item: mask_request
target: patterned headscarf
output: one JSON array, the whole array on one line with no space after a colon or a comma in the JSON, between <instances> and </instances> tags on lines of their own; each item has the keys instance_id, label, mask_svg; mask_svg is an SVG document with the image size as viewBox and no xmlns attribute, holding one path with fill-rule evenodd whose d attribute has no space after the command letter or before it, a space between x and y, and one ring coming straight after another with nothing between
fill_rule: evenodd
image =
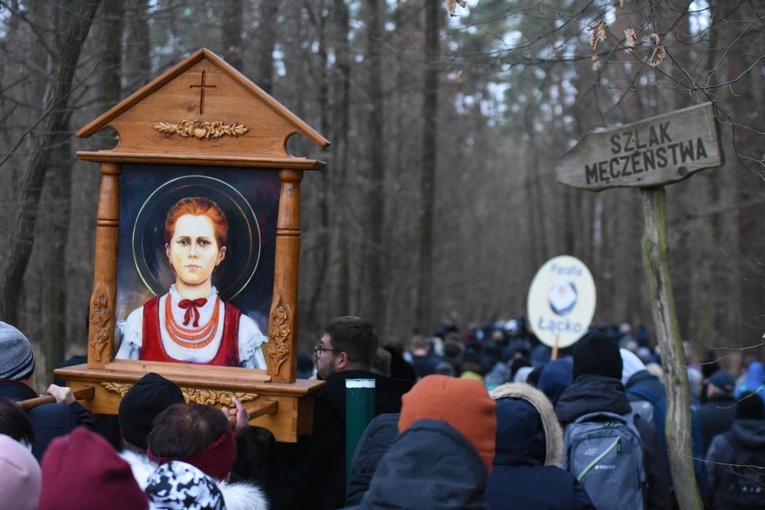
<instances>
[{"instance_id":1,"label":"patterned headscarf","mask_svg":"<svg viewBox=\"0 0 765 510\"><path fill-rule=\"evenodd\" d=\"M180 461L172 461L158 467L156 471L149 477L145 492L149 499L150 508L154 510L225 510L225 504L223 496L219 488L213 479L194 466Z\"/></svg>"}]
</instances>

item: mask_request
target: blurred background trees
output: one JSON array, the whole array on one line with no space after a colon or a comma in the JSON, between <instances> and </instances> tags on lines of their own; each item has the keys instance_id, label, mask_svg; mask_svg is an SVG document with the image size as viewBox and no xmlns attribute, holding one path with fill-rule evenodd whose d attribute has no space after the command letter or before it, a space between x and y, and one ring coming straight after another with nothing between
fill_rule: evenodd
<instances>
[{"instance_id":1,"label":"blurred background trees","mask_svg":"<svg viewBox=\"0 0 765 510\"><path fill-rule=\"evenodd\" d=\"M527 290L536 269L553 256L569 253L589 265L598 287L597 320L652 327L645 291L639 243L642 222L639 192L630 188L591 193L557 184L554 169L558 159L588 131L634 121L706 101L715 102L727 163L667 188L673 283L682 334L700 357L710 348L732 348L763 357L765 280L759 254L763 252L765 122L761 107L765 90L765 14L759 1L587 0L433 2L417 0L0 0L0 268L0 319L18 324L34 341L50 367L65 356L85 351L99 176L97 166L77 161L74 151L113 147L113 133L81 141L72 133L201 46L216 52L334 143L328 151L318 150L305 140L290 140L290 152L328 161L326 171L307 174L303 181L303 234L301 264L301 346L313 344L329 317L353 313L373 319L381 335L405 337L416 330L428 334L445 319L465 330L469 324L518 317L525 312Z\"/></svg>"}]
</instances>

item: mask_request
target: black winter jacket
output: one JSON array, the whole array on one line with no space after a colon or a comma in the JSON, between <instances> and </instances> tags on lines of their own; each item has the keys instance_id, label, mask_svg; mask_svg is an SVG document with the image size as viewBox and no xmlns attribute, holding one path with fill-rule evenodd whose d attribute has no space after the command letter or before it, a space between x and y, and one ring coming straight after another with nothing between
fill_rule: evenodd
<instances>
[{"instance_id":1,"label":"black winter jacket","mask_svg":"<svg viewBox=\"0 0 765 510\"><path fill-rule=\"evenodd\" d=\"M368 491L364 495L359 506L350 508L366 509L477 510L488 510L485 494L487 476L485 464L473 445L462 435L445 422L434 420L419 420L402 433L381 459Z\"/></svg>"},{"instance_id":2,"label":"black winter jacket","mask_svg":"<svg viewBox=\"0 0 765 510\"><path fill-rule=\"evenodd\" d=\"M32 453L39 462L53 439L59 436L66 435L79 425L84 425L95 432L95 420L92 414L77 401L71 404L55 403L44 404L30 409L27 414L31 421L35 435L35 439L32 449ZM20 401L35 398L39 396L33 389L21 382L13 380L0 380L0 395L15 401Z\"/></svg>"}]
</instances>

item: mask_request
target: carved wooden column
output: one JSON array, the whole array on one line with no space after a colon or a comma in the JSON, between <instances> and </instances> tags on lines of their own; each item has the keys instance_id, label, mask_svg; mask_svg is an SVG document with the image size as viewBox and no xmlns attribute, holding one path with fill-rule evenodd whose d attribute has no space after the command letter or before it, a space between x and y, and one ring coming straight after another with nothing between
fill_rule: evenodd
<instances>
[{"instance_id":1,"label":"carved wooden column","mask_svg":"<svg viewBox=\"0 0 765 510\"><path fill-rule=\"evenodd\" d=\"M100 163L101 180L97 218L95 259L95 269L93 291L90 302L87 365L89 369L99 369L112 360L114 355L114 337L117 270L117 253L119 228L119 176L122 169L121 164L113 163Z\"/></svg>"},{"instance_id":2,"label":"carved wooden column","mask_svg":"<svg viewBox=\"0 0 765 510\"><path fill-rule=\"evenodd\" d=\"M275 253L273 298L269 321L268 365L266 370L274 382L293 383L296 379L298 318L297 318L301 220L300 213L300 183L303 177L303 170L280 170L281 187L277 225Z\"/></svg>"}]
</instances>

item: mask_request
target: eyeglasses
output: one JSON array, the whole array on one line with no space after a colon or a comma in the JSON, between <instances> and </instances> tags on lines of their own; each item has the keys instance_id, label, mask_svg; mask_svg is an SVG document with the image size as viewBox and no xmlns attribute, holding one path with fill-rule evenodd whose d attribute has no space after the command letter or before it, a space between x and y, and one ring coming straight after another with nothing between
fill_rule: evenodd
<instances>
[{"instance_id":1,"label":"eyeglasses","mask_svg":"<svg viewBox=\"0 0 765 510\"><path fill-rule=\"evenodd\" d=\"M320 345L316 345L313 350L314 356L318 358L322 355L322 353L326 351L331 352L343 352L345 351L334 349L329 349L324 347Z\"/></svg>"}]
</instances>

